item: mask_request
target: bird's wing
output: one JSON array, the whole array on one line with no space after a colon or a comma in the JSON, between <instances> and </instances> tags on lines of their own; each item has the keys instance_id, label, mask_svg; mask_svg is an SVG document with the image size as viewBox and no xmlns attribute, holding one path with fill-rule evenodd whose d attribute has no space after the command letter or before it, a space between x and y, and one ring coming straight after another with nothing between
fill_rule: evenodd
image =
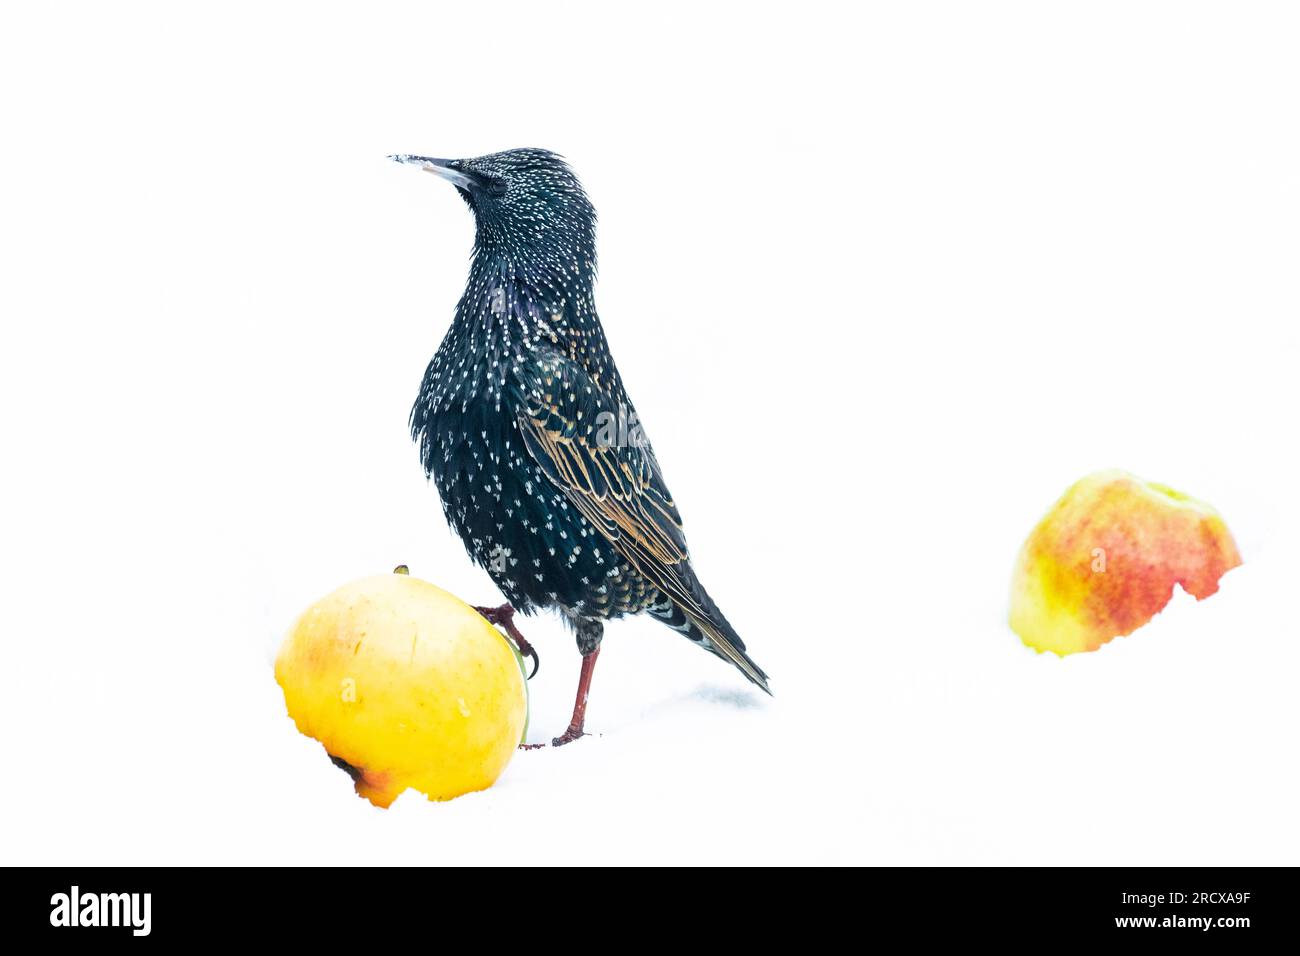
<instances>
[{"instance_id":1,"label":"bird's wing","mask_svg":"<svg viewBox=\"0 0 1300 956\"><path fill-rule=\"evenodd\" d=\"M520 365L514 380L520 416L519 423L527 448L549 478L570 498L580 511L618 550L640 567L642 560L669 569L689 559L680 517L649 445L644 439L631 406L617 407L603 394L579 363L551 351Z\"/></svg>"},{"instance_id":2,"label":"bird's wing","mask_svg":"<svg viewBox=\"0 0 1300 956\"><path fill-rule=\"evenodd\" d=\"M681 519L651 448L639 428L631 407L618 408L578 363L556 352L543 352L515 368L512 388L525 446L547 476L641 576L674 602L707 639L709 648L738 667L751 680L769 693L765 675L746 654L744 644L700 586L690 565Z\"/></svg>"}]
</instances>

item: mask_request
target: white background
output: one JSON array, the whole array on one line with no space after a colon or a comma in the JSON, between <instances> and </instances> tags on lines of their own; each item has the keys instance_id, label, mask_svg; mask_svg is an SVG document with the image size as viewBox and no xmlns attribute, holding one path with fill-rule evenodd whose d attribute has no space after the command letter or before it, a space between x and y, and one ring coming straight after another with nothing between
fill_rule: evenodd
<instances>
[{"instance_id":1,"label":"white background","mask_svg":"<svg viewBox=\"0 0 1300 956\"><path fill-rule=\"evenodd\" d=\"M613 4L51 5L0 14L0 231L4 437L3 859L24 863L725 862L1244 864L1300 862L1295 759L1300 482L1296 443L1300 226L1300 29L1287 4L1173 4L614 5ZM759 699L736 673L650 620L610 625L588 715L595 736L563 750L520 753L493 789L439 806L409 792L388 813L371 808L286 717L270 663L282 632L304 606L347 580L401 563L476 604L499 597L449 533L405 431L406 413L463 286L473 222L450 186L384 160L391 151L466 156L520 145L551 147L571 159L600 212L598 302L614 352L683 512L700 575L773 679L774 700ZM1097 652L1064 660L1027 651L1004 625L1011 560L1031 525L1075 478L1117 465L1215 503L1247 559L1205 603L1181 595L1148 627ZM544 662L532 689L534 740L563 729L579 657L556 620L526 622Z\"/></svg>"}]
</instances>

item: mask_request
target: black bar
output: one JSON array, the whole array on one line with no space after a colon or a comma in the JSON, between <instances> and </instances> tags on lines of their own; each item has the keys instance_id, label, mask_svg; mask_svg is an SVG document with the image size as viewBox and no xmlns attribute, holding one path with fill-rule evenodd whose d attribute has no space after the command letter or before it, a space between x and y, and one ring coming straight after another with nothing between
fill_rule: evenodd
<instances>
[{"instance_id":1,"label":"black bar","mask_svg":"<svg viewBox=\"0 0 1300 956\"><path fill-rule=\"evenodd\" d=\"M816 935L851 933L860 940L880 937L1052 943L1091 939L1189 942L1200 938L1228 945L1264 939L1286 941L1295 935L1294 872L1289 869L841 869L812 874L734 869L719 880L706 872L660 874L650 871L593 875L578 870L516 874L470 869L109 869L9 870L10 893L3 895L6 927L92 941L113 936L135 940L247 941L260 928L290 919L294 941L376 944L376 931L402 938L436 925L448 930L493 926L499 943L545 936L589 915L670 933L706 917L694 907L724 907L716 915L740 943L761 927L764 935L781 926ZM119 927L70 926L59 907L75 885L80 905L110 917L117 911ZM142 933L143 894L149 894L148 935ZM107 906L85 903L89 895L114 894ZM703 890L708 885L727 888L720 899ZM118 894L140 894L130 902Z\"/></svg>"}]
</instances>

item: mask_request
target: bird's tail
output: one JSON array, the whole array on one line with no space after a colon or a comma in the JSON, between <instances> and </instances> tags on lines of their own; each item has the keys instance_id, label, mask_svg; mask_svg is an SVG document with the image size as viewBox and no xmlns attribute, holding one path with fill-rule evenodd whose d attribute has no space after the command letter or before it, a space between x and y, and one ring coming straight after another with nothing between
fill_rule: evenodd
<instances>
[{"instance_id":1,"label":"bird's tail","mask_svg":"<svg viewBox=\"0 0 1300 956\"><path fill-rule=\"evenodd\" d=\"M708 613L708 617L684 609L665 596L660 603L650 608L649 612L670 627L717 656L731 663L753 683L771 696L766 673L747 655L745 644L701 586L695 581L695 591L700 604Z\"/></svg>"}]
</instances>

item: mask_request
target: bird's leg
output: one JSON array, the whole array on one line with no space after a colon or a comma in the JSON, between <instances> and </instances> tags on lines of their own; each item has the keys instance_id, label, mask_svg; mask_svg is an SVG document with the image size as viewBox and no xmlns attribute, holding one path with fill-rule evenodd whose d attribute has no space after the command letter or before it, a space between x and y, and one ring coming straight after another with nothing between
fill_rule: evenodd
<instances>
[{"instance_id":1,"label":"bird's leg","mask_svg":"<svg viewBox=\"0 0 1300 956\"><path fill-rule=\"evenodd\" d=\"M599 653L601 639L603 635L603 625L599 620L587 620L579 621L577 632L578 647L582 655L580 677L571 721L565 732L552 740L552 745L557 747L574 741L585 735L584 726L586 709L594 667Z\"/></svg>"},{"instance_id":2,"label":"bird's leg","mask_svg":"<svg viewBox=\"0 0 1300 956\"><path fill-rule=\"evenodd\" d=\"M530 681L536 674L540 666L540 660L536 651L530 643L526 640L513 621L515 610L511 604L507 603L497 607L475 607L476 611L490 623L494 625L502 625L518 648L521 654L532 659L533 663L532 673L527 676Z\"/></svg>"},{"instance_id":3,"label":"bird's leg","mask_svg":"<svg viewBox=\"0 0 1300 956\"><path fill-rule=\"evenodd\" d=\"M578 687L573 714L569 725L565 732L552 740L552 745L558 747L576 740L586 735L584 729L585 713L594 666L599 653L598 648L583 656Z\"/></svg>"}]
</instances>

